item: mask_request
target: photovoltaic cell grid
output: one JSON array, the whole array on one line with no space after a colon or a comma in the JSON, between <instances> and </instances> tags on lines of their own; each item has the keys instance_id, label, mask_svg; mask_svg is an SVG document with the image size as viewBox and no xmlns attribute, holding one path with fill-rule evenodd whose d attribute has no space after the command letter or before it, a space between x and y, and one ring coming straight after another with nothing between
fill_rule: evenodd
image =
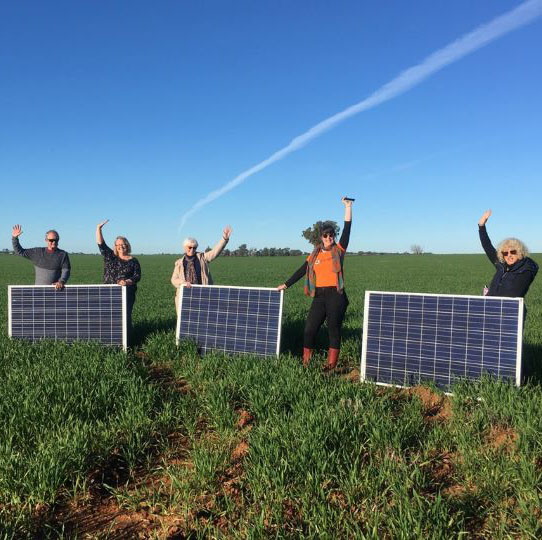
<instances>
[{"instance_id":1,"label":"photovoltaic cell grid","mask_svg":"<svg viewBox=\"0 0 542 540\"><path fill-rule=\"evenodd\" d=\"M194 286L182 287L177 325L177 339L189 338L195 341L201 351L216 350L231 353L245 353L265 356L278 355L280 344L280 332L283 292L268 288L229 287L223 286Z\"/></svg>"},{"instance_id":2,"label":"photovoltaic cell grid","mask_svg":"<svg viewBox=\"0 0 542 540\"><path fill-rule=\"evenodd\" d=\"M62 290L57 290L52 286L9 286L9 335L13 338L19 338L35 341L41 339L52 339L70 342L77 340L94 341L104 344L126 347L126 292L124 287L113 285L75 285L66 287Z\"/></svg>"},{"instance_id":3,"label":"photovoltaic cell grid","mask_svg":"<svg viewBox=\"0 0 542 540\"><path fill-rule=\"evenodd\" d=\"M478 379L485 373L520 384L523 311L523 299L515 298L461 296L367 291L365 297L365 309L361 374L362 380L370 380L383 384L403 386L412 386L424 381L433 381L438 387L449 389L451 385L461 379Z\"/></svg>"}]
</instances>

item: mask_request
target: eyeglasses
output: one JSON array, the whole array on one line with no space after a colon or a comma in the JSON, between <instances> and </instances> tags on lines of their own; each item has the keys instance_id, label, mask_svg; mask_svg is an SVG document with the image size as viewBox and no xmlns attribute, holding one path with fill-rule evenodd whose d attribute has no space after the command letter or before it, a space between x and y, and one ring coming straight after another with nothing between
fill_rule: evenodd
<instances>
[{"instance_id":1,"label":"eyeglasses","mask_svg":"<svg viewBox=\"0 0 542 540\"><path fill-rule=\"evenodd\" d=\"M501 251L501 253L503 257L507 257L509 254L512 255L517 255L517 250L513 249L515 250L505 251Z\"/></svg>"},{"instance_id":2,"label":"eyeglasses","mask_svg":"<svg viewBox=\"0 0 542 540\"><path fill-rule=\"evenodd\" d=\"M333 238L335 237L335 233L331 232L325 232L327 233L323 233L322 236L324 238Z\"/></svg>"},{"instance_id":3,"label":"eyeglasses","mask_svg":"<svg viewBox=\"0 0 542 540\"><path fill-rule=\"evenodd\" d=\"M116 244L115 247L120 248L118 247L122 247L126 248L127 246L127 244Z\"/></svg>"},{"instance_id":4,"label":"eyeglasses","mask_svg":"<svg viewBox=\"0 0 542 540\"><path fill-rule=\"evenodd\" d=\"M54 243L58 243L58 240L60 239L56 238L52 238L54 239L47 238L47 241L51 243L56 242Z\"/></svg>"}]
</instances>

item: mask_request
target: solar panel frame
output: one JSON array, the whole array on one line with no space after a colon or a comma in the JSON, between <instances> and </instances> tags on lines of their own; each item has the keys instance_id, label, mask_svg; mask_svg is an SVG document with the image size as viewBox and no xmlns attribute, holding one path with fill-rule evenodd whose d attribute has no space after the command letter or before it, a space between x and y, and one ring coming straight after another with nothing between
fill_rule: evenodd
<instances>
[{"instance_id":1,"label":"solar panel frame","mask_svg":"<svg viewBox=\"0 0 542 540\"><path fill-rule=\"evenodd\" d=\"M274 353L277 357L280 353L281 333L281 324L283 308L283 303L284 291L279 291L275 288L261 287L236 286L218 285L199 285L193 284L190 288L182 286L180 288L179 305L176 327L176 341L178 346L181 339L181 327L183 314L183 302L185 298L185 291L192 289L209 289L218 291L223 290L266 291L278 294L278 309L276 330L277 334ZM230 354L255 354L261 356L269 356L269 354L253 351L231 350L219 347L200 347L204 352L207 350L215 350ZM191 335L183 335L182 337L192 337ZM193 337L199 345L197 337ZM192 293L188 292L187 295Z\"/></svg>"},{"instance_id":2,"label":"solar panel frame","mask_svg":"<svg viewBox=\"0 0 542 540\"><path fill-rule=\"evenodd\" d=\"M96 342L112 346L121 346L125 352L128 346L127 311L127 296L126 287L114 284L83 284L79 285L65 285L63 290L56 291L54 285L8 285L8 336L12 339L26 339L30 341L37 341L43 339L50 339L69 342L76 340ZM115 288L120 289L121 311L121 328L122 338L120 343L105 342L88 336L79 331L80 324L78 319L74 320L77 332L73 335L58 336L57 323L63 320L67 329L68 324L74 325L73 321L68 319L68 311L74 311L79 315L80 305L65 307L66 317L57 321L56 315L63 311L54 311L55 316L55 332L47 335L39 335L34 339L35 332L29 332L23 335L14 330L15 319L13 309L14 291L25 289L32 291L43 290L44 294L40 301L47 302L46 292L53 290L55 295L50 295L56 302L63 293L70 295L74 291L86 291L105 290ZM89 334L91 329L89 315L86 320ZM32 315L30 323L35 324L35 313L31 311ZM43 325L45 329L46 321L45 308L43 314ZM109 299L118 300L110 294ZM99 318L100 328L104 325ZM47 315L54 312L48 311ZM70 300L66 296L66 302ZM70 333L66 329L66 334ZM32 297L34 303L34 295Z\"/></svg>"},{"instance_id":3,"label":"solar panel frame","mask_svg":"<svg viewBox=\"0 0 542 540\"><path fill-rule=\"evenodd\" d=\"M365 296L361 362L360 371L360 381L370 380L376 384L384 386L401 387L408 387L407 385L383 382L378 380L374 381L367 376L367 364L368 342L370 338L370 301L372 295L388 295L413 297L453 299L462 299L470 305L470 299L485 301L484 306L491 303L500 301L503 307L503 301L509 304L516 304L517 310L517 325L514 323L515 333L515 339L509 339L510 347L507 352L515 351L515 362L514 377L499 377L514 380L516 386L520 386L522 373L522 349L524 302L523 298L467 295L440 294L428 293L417 293L382 291L366 291ZM468 319L465 322L459 319L458 328L452 328L451 332L456 331L456 335L465 335L465 340L469 336ZM450 379L448 387L456 381L457 377L451 375L451 368L452 360L450 359ZM434 354L436 362L437 332L437 327L435 327L435 352ZM452 344L453 334L450 335L450 358L452 353ZM460 352L460 344L455 346L454 354ZM406 342L409 341L407 329L407 335L400 338ZM408 359L406 345L405 347L405 367ZM420 363L422 355L421 334L420 336ZM446 318L444 315L447 312L439 312L437 308L436 314L442 314L445 321ZM419 377L422 381L431 380L429 377ZM453 321L453 313L448 322L452 325ZM461 328L461 322L467 325L465 328ZM465 359L465 371L467 367L467 362ZM483 361L481 364L480 372L483 368ZM478 377L470 377L472 381ZM464 349L468 349L468 344L466 344ZM481 316L481 314L472 314L476 316ZM485 306L483 315L485 318ZM501 306L501 317L503 316ZM391 339L395 339L394 335ZM482 334L485 335L482 329Z\"/></svg>"}]
</instances>

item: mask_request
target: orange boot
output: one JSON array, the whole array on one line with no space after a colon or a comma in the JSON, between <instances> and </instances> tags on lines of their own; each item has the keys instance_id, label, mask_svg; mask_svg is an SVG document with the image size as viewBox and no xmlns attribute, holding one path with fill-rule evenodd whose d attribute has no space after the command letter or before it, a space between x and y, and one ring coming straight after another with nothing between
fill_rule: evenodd
<instances>
[{"instance_id":1,"label":"orange boot","mask_svg":"<svg viewBox=\"0 0 542 540\"><path fill-rule=\"evenodd\" d=\"M329 371L333 370L336 366L338 361L340 349L330 348L328 350L327 364L323 367L325 371Z\"/></svg>"},{"instance_id":2,"label":"orange boot","mask_svg":"<svg viewBox=\"0 0 542 540\"><path fill-rule=\"evenodd\" d=\"M308 367L313 350L309 348L303 347L303 365L304 367Z\"/></svg>"}]
</instances>

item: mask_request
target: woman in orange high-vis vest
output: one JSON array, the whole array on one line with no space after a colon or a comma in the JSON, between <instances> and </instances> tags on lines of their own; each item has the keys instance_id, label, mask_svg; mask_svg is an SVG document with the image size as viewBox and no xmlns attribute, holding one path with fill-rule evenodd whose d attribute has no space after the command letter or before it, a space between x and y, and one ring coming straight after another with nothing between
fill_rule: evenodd
<instances>
[{"instance_id":1,"label":"woman in orange high-vis vest","mask_svg":"<svg viewBox=\"0 0 542 540\"><path fill-rule=\"evenodd\" d=\"M323 369L330 370L336 367L339 355L341 339L341 329L347 307L348 301L344 287L343 270L343 263L349 240L352 216L352 200L343 196L342 201L345 206L344 227L339 243L335 243L335 230L333 224L324 224L321 231L320 241L302 266L283 284L277 287L278 290L285 290L305 276L305 294L313 299L306 321L304 332L303 365L308 366L314 349L317 334L324 321L328 321L329 345L327 363Z\"/></svg>"}]
</instances>

